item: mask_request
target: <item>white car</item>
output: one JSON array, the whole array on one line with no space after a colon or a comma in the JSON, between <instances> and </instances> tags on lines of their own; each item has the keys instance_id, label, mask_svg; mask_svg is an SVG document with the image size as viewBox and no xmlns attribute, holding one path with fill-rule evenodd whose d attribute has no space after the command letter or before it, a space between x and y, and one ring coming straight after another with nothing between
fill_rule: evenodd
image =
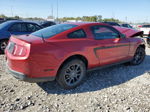
<instances>
[{"instance_id":1,"label":"white car","mask_svg":"<svg viewBox=\"0 0 150 112\"><path fill-rule=\"evenodd\" d=\"M140 31L143 31L143 35L146 36L150 36L150 25L143 25L140 27Z\"/></svg>"}]
</instances>

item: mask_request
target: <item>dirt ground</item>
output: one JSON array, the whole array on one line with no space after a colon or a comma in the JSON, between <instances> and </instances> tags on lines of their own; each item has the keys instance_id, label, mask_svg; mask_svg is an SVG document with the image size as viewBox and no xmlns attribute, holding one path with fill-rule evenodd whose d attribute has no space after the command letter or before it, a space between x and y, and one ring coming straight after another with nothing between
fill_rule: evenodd
<instances>
[{"instance_id":1,"label":"dirt ground","mask_svg":"<svg viewBox=\"0 0 150 112\"><path fill-rule=\"evenodd\" d=\"M30 83L19 81L11 76L6 70L5 63L5 59L4 55L0 55L0 112L150 112L150 54L150 49L147 48L146 51L147 55L144 62L140 65L136 66L119 65L104 69L97 71L92 72L87 75L87 78L85 83L73 90L65 90L61 89L55 81L51 82L37 84L35 83Z\"/></svg>"}]
</instances>

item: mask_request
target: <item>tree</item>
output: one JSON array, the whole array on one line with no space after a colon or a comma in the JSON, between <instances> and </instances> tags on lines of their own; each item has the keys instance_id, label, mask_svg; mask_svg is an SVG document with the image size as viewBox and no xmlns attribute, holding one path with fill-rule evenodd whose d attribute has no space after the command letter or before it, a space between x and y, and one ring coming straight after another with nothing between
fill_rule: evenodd
<instances>
[{"instance_id":1,"label":"tree","mask_svg":"<svg viewBox=\"0 0 150 112\"><path fill-rule=\"evenodd\" d=\"M97 22L101 22L102 21L102 17L103 16L99 15L97 17Z\"/></svg>"},{"instance_id":2,"label":"tree","mask_svg":"<svg viewBox=\"0 0 150 112\"><path fill-rule=\"evenodd\" d=\"M0 18L8 18L3 14L2 15L1 13Z\"/></svg>"},{"instance_id":3,"label":"tree","mask_svg":"<svg viewBox=\"0 0 150 112\"><path fill-rule=\"evenodd\" d=\"M14 18L15 19L20 19L20 17L16 15Z\"/></svg>"},{"instance_id":4,"label":"tree","mask_svg":"<svg viewBox=\"0 0 150 112\"><path fill-rule=\"evenodd\" d=\"M106 18L102 20L105 22L116 22L120 23L122 21L117 20L119 19L110 18Z\"/></svg>"},{"instance_id":5,"label":"tree","mask_svg":"<svg viewBox=\"0 0 150 112\"><path fill-rule=\"evenodd\" d=\"M52 16L48 16L47 19L54 19L54 17Z\"/></svg>"}]
</instances>

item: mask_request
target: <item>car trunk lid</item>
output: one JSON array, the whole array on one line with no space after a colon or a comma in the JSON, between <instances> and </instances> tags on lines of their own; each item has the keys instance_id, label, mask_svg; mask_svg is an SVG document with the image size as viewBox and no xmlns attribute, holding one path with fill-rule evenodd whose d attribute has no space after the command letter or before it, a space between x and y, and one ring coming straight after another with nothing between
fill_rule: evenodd
<instances>
[{"instance_id":1,"label":"car trunk lid","mask_svg":"<svg viewBox=\"0 0 150 112\"><path fill-rule=\"evenodd\" d=\"M12 38L16 38L25 42L32 43L36 43L34 44L39 43L43 43L44 41L44 39L33 35L19 35L21 36L12 35Z\"/></svg>"}]
</instances>

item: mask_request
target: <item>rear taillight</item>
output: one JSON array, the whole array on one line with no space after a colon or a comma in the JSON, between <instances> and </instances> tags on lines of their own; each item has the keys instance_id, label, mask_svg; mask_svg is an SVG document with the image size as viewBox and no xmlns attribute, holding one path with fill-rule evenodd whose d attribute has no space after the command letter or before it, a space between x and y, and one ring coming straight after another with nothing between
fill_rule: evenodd
<instances>
[{"instance_id":1,"label":"rear taillight","mask_svg":"<svg viewBox=\"0 0 150 112\"><path fill-rule=\"evenodd\" d=\"M19 45L15 44L14 49L12 54L15 56L25 56L27 54L27 50L26 46Z\"/></svg>"},{"instance_id":2,"label":"rear taillight","mask_svg":"<svg viewBox=\"0 0 150 112\"><path fill-rule=\"evenodd\" d=\"M30 51L30 44L22 41L17 43L10 41L8 44L7 49L6 50L10 53L8 54L12 54L10 55L15 57L12 58L19 57L22 59L26 59L29 55Z\"/></svg>"},{"instance_id":3,"label":"rear taillight","mask_svg":"<svg viewBox=\"0 0 150 112\"><path fill-rule=\"evenodd\" d=\"M28 58L30 53L31 43L27 42L15 37L11 36L11 37L5 52L6 52L6 56L12 59L23 60L23 59L27 59Z\"/></svg>"},{"instance_id":4,"label":"rear taillight","mask_svg":"<svg viewBox=\"0 0 150 112\"><path fill-rule=\"evenodd\" d=\"M9 42L6 49L8 50L8 52L12 54L14 50L15 44L16 43L10 42Z\"/></svg>"}]
</instances>

